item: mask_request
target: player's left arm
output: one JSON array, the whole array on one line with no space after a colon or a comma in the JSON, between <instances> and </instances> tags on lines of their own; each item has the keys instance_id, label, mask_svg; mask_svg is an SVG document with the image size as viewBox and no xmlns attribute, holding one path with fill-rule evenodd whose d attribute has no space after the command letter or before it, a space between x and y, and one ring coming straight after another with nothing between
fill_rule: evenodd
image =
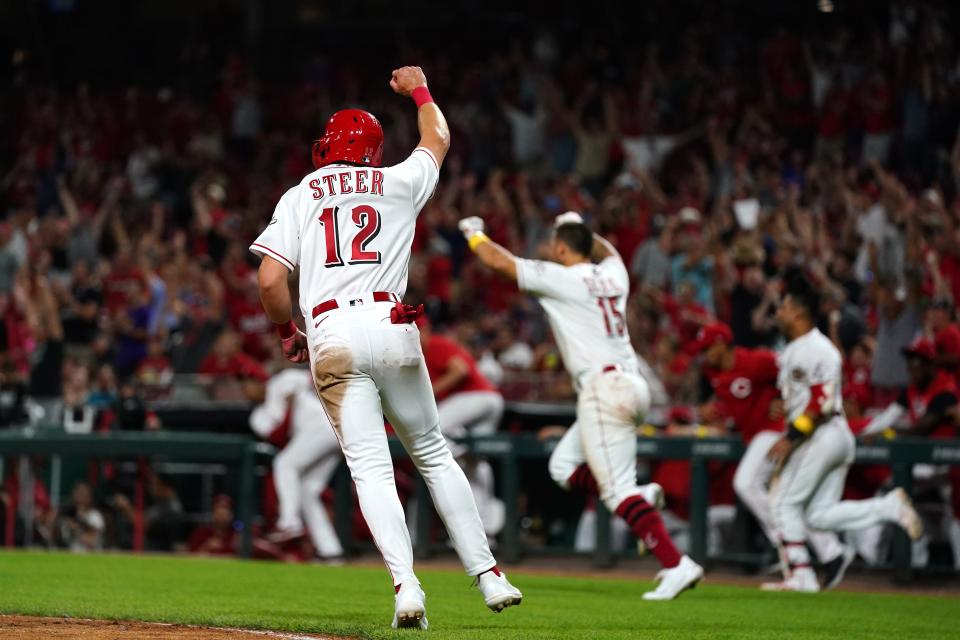
<instances>
[{"instance_id":1,"label":"player's left arm","mask_svg":"<svg viewBox=\"0 0 960 640\"><path fill-rule=\"evenodd\" d=\"M810 387L810 400L802 413L788 424L786 437L792 441L797 442L811 436L817 427L833 418L837 413L836 407L838 388L836 382L832 381L812 381Z\"/></svg>"},{"instance_id":2,"label":"player's left arm","mask_svg":"<svg viewBox=\"0 0 960 640\"><path fill-rule=\"evenodd\" d=\"M510 280L517 282L517 273L516 256L502 246L490 239L484 232L484 221L475 215L461 220L457 225L467 240L469 246L483 265Z\"/></svg>"},{"instance_id":3,"label":"player's left arm","mask_svg":"<svg viewBox=\"0 0 960 640\"><path fill-rule=\"evenodd\" d=\"M957 396L951 392L944 392L937 395L928 403L926 411L910 428L905 431L903 435L924 436L928 435L949 419L952 410L956 408L958 403Z\"/></svg>"},{"instance_id":4,"label":"player's left arm","mask_svg":"<svg viewBox=\"0 0 960 640\"><path fill-rule=\"evenodd\" d=\"M462 358L455 356L448 361L445 371L432 384L435 396L440 396L455 388L469 375L470 369L469 364Z\"/></svg>"}]
</instances>

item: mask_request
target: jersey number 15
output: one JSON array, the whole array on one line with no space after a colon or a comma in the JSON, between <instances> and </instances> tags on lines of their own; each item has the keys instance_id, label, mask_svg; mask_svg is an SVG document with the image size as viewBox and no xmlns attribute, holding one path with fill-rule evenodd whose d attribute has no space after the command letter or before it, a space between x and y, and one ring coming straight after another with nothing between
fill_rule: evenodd
<instances>
[{"instance_id":1,"label":"jersey number 15","mask_svg":"<svg viewBox=\"0 0 960 640\"><path fill-rule=\"evenodd\" d=\"M324 229L326 249L326 258L324 266L328 268L344 266L344 264L381 264L381 253L377 251L371 251L367 249L369 243L377 237L381 227L381 217L378 211L371 206L363 204L355 206L350 213L350 219L359 230L353 238L350 246L351 258L345 263L342 256L340 244L340 236L338 223L339 213L339 207L324 208L318 220Z\"/></svg>"},{"instance_id":2,"label":"jersey number 15","mask_svg":"<svg viewBox=\"0 0 960 640\"><path fill-rule=\"evenodd\" d=\"M625 323L623 315L619 312L616 306L618 298L614 297L597 297L597 303L601 310L608 337L621 337L625 335Z\"/></svg>"}]
</instances>

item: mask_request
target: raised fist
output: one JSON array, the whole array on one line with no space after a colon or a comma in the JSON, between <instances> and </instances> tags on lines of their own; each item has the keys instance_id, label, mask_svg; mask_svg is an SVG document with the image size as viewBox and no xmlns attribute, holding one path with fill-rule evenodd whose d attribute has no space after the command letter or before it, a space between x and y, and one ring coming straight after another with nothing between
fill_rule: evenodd
<instances>
[{"instance_id":1,"label":"raised fist","mask_svg":"<svg viewBox=\"0 0 960 640\"><path fill-rule=\"evenodd\" d=\"M557 228L565 224L583 224L584 222L583 218L580 213L573 211L568 211L558 215L555 219L554 224L554 228Z\"/></svg>"},{"instance_id":2,"label":"raised fist","mask_svg":"<svg viewBox=\"0 0 960 640\"><path fill-rule=\"evenodd\" d=\"M409 97L415 88L427 85L427 80L421 68L417 66L407 66L393 70L390 85L394 92L403 96Z\"/></svg>"},{"instance_id":3,"label":"raised fist","mask_svg":"<svg viewBox=\"0 0 960 640\"><path fill-rule=\"evenodd\" d=\"M461 219L458 224L458 227L463 234L468 239L475 235L484 231L484 223L483 219L477 216L473 216L467 218Z\"/></svg>"}]
</instances>

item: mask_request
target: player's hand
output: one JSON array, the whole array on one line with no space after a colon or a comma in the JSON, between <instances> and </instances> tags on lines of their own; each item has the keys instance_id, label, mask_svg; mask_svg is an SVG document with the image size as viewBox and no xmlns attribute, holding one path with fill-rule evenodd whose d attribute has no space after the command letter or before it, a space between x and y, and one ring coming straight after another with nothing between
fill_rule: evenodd
<instances>
[{"instance_id":1,"label":"player's hand","mask_svg":"<svg viewBox=\"0 0 960 640\"><path fill-rule=\"evenodd\" d=\"M425 75L420 67L416 66L407 66L393 70L390 85L394 92L405 97L409 97L415 88L428 85Z\"/></svg>"},{"instance_id":2,"label":"player's hand","mask_svg":"<svg viewBox=\"0 0 960 640\"><path fill-rule=\"evenodd\" d=\"M567 211L567 212L560 214L556 217L553 225L555 229L565 224L584 224L584 219L580 213L573 211Z\"/></svg>"},{"instance_id":3,"label":"player's hand","mask_svg":"<svg viewBox=\"0 0 960 640\"><path fill-rule=\"evenodd\" d=\"M771 400L768 411L768 417L773 420L781 420L786 416L783 400L779 398Z\"/></svg>"},{"instance_id":4,"label":"player's hand","mask_svg":"<svg viewBox=\"0 0 960 640\"><path fill-rule=\"evenodd\" d=\"M483 219L478 216L472 216L460 220L458 224L459 229L467 239L478 233L482 233L485 227Z\"/></svg>"},{"instance_id":5,"label":"player's hand","mask_svg":"<svg viewBox=\"0 0 960 640\"><path fill-rule=\"evenodd\" d=\"M793 450L793 444L789 439L784 436L779 439L770 449L767 454L767 458L777 467L781 466Z\"/></svg>"},{"instance_id":6,"label":"player's hand","mask_svg":"<svg viewBox=\"0 0 960 640\"><path fill-rule=\"evenodd\" d=\"M297 363L302 363L308 361L307 342L305 334L301 331L297 330L295 334L285 339L281 339L281 343L283 354L290 362Z\"/></svg>"}]
</instances>

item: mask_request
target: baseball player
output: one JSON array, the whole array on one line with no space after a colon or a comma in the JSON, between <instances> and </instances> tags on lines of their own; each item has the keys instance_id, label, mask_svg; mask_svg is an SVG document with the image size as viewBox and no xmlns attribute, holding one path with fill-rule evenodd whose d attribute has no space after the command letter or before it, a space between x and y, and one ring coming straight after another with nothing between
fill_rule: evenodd
<instances>
[{"instance_id":1,"label":"baseball player","mask_svg":"<svg viewBox=\"0 0 960 640\"><path fill-rule=\"evenodd\" d=\"M463 464L488 537L497 534L503 525L503 508L493 493L493 471L488 461L465 459L466 448L449 439L472 435L491 435L498 428L504 409L504 398L479 370L476 361L467 350L450 338L434 333L425 314L417 319L422 349L436 400L441 428L453 453Z\"/></svg>"},{"instance_id":2,"label":"baseball player","mask_svg":"<svg viewBox=\"0 0 960 640\"><path fill-rule=\"evenodd\" d=\"M638 373L636 357L630 342L625 319L626 302L629 291L629 276L621 257L609 242L591 232L577 212L567 212L557 217L549 248L554 262L520 259L487 237L480 217L462 219L458 225L482 264L505 277L517 282L520 289L536 296L545 311L564 362L578 393L577 419L558 444L549 461L550 476L563 487L596 490L606 506L623 519L665 568L658 575L659 587L643 596L647 600L670 600L702 579L704 570L691 559L679 553L665 529L658 509L662 503L662 489L657 485L638 486L636 474L637 439L636 428L650 407L650 391Z\"/></svg>"},{"instance_id":3,"label":"baseball player","mask_svg":"<svg viewBox=\"0 0 960 640\"><path fill-rule=\"evenodd\" d=\"M841 384L842 364L840 353L830 340L815 327L819 311L819 298L810 281L798 274L789 280L789 287L777 312L777 318L789 342L779 359L778 385L785 405L787 432L769 448L768 459L780 468L771 486L771 501L774 525L779 536L784 581L762 585L768 590L817 592L820 586L812 569L806 544L808 529L834 531L863 529L883 522L896 522L915 540L922 535L922 523L904 489L898 488L884 496L858 501L840 501L848 469L854 460L854 439L843 413Z\"/></svg>"},{"instance_id":4,"label":"baseball player","mask_svg":"<svg viewBox=\"0 0 960 640\"><path fill-rule=\"evenodd\" d=\"M921 336L903 351L908 363L910 382L899 398L871 420L862 433L867 436L881 434L888 439L893 439L899 434L914 436L951 439L957 437L957 428L951 413L956 410L960 396L952 372L936 366L940 354L935 343ZM956 567L960 568L960 478L960 467L952 466L948 473L951 489L953 520L948 523L948 532Z\"/></svg>"},{"instance_id":5,"label":"baseball player","mask_svg":"<svg viewBox=\"0 0 960 640\"><path fill-rule=\"evenodd\" d=\"M274 535L270 536L271 541L280 542L302 537L304 533L304 522L318 556L326 560L335 560L342 557L344 552L320 497L340 462L338 443L316 395L310 372L304 369L290 368L281 371L267 381L264 402L253 410L250 417L250 426L258 436L280 445L286 438L284 432L289 433L289 440L273 460L274 480L279 503L279 517Z\"/></svg>"},{"instance_id":6,"label":"baseball player","mask_svg":"<svg viewBox=\"0 0 960 640\"><path fill-rule=\"evenodd\" d=\"M738 497L754 515L772 545L778 542L770 506L768 486L774 469L766 454L783 433L783 419L771 416L771 402L780 396L777 386L778 369L776 355L767 349L750 349L732 346L733 336L731 327L718 322L704 326L688 349L693 354L704 354L704 372L714 391L714 403L720 416L729 419L740 433L746 448L734 474L733 484ZM809 539L824 569L824 589L830 589L839 584L855 553L840 542L835 533L810 531Z\"/></svg>"},{"instance_id":7,"label":"baseball player","mask_svg":"<svg viewBox=\"0 0 960 640\"><path fill-rule=\"evenodd\" d=\"M423 309L401 303L407 285L409 260L417 215L434 191L449 144L449 132L444 116L430 95L424 74L418 66L395 69L389 84L396 93L412 98L418 107L419 144L405 161L391 167L382 167L383 131L377 119L365 110L349 109L332 114L323 137L313 143L313 162L316 169L283 195L269 224L250 248L263 258L259 271L260 296L269 317L276 324L284 353L292 362L310 361L314 383L355 482L362 513L392 575L396 594L393 627L427 627L424 594L414 571L410 538L397 492L383 419L385 415L430 489L433 500L467 573L474 577L488 607L495 612L520 603L523 596L500 571L492 555L466 477L454 459L440 431L437 410L414 321ZM306 323L306 335L293 324L287 277L299 264L299 304Z\"/></svg>"}]
</instances>

